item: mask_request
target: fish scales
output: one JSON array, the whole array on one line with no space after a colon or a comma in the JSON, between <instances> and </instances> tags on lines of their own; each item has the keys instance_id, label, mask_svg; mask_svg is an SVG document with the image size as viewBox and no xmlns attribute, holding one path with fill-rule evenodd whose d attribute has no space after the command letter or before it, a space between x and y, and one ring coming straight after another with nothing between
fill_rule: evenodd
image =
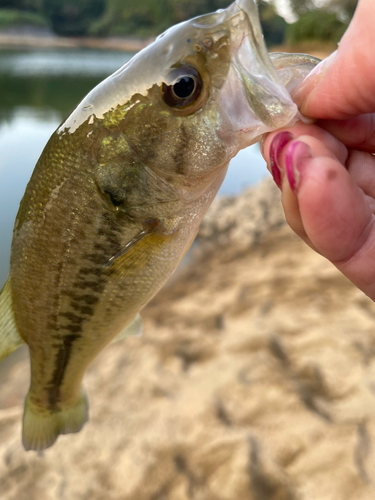
<instances>
[{"instance_id":1,"label":"fish scales","mask_svg":"<svg viewBox=\"0 0 375 500\"><path fill-rule=\"evenodd\" d=\"M43 389L50 408L55 408L60 399L64 400L64 391L71 391L73 379L78 388L84 371L82 360L90 362L111 338L121 330L129 314L130 320L139 308L137 284L141 286L142 302L147 302L162 276L153 270L173 262L173 254L158 251L171 236L151 235L142 244L147 245L147 252L140 254L130 250L124 262L113 269L102 270L109 257L119 252L124 244L135 236L143 227L134 214L130 219L128 214L111 207L112 201L104 199L97 186L92 180L93 171L91 158L87 155L85 159L88 166L87 170L75 169L75 165L81 165L80 158L69 156L72 172L67 179L62 181L60 175L47 185L55 201L50 203L51 196L46 196L47 211L39 200L24 198L20 212L27 203L28 211L24 224L18 224L19 244L14 247L11 261L17 263L18 272L11 282L14 289L22 288L22 295L13 295L13 302L17 315L17 323L29 346L38 349L56 331L52 352L39 353L39 364L44 368L39 377L37 367L33 368L31 392L37 392L39 401ZM44 175L39 171L37 176L32 178L29 187L31 193L44 190ZM75 137L67 136L67 141L61 140L52 147L70 151L77 148L68 142L80 140L78 133ZM79 353L77 366L72 362L69 367L69 372L65 373L74 344ZM157 217L157 211L152 205L150 210L140 207L141 215L149 219ZM87 327L97 342L87 342L82 334ZM127 306L122 318L118 319L118 309L124 302ZM28 217L33 217L33 226L27 226ZM45 262L52 262L51 268L45 270ZM42 166L51 165L41 157ZM67 390L62 384L65 375ZM49 228L48 234L44 229L47 224ZM51 295L51 283L54 291Z\"/></svg>"},{"instance_id":2,"label":"fish scales","mask_svg":"<svg viewBox=\"0 0 375 500\"><path fill-rule=\"evenodd\" d=\"M31 363L31 384L25 403L22 438L25 449L39 450L50 447L59 435L79 431L88 418L88 401L81 383L86 369L104 347L116 337L139 333L141 328L139 313L173 272L193 241L202 219L224 179L229 161L240 149L253 143L267 132L302 119L287 90L300 81L318 61L308 56L276 55L273 64L265 49L254 0L238 0L227 9L191 20L171 28L147 48L90 92L53 135L42 153L27 187L15 222L9 278L0 296L0 360L24 342L29 346Z\"/></svg>"}]
</instances>

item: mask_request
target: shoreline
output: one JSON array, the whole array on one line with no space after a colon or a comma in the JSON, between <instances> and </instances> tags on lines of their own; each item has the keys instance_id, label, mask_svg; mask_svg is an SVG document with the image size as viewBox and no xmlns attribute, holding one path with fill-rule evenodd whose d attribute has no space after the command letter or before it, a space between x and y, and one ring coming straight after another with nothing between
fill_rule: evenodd
<instances>
[{"instance_id":1,"label":"shoreline","mask_svg":"<svg viewBox=\"0 0 375 500\"><path fill-rule=\"evenodd\" d=\"M0 32L0 48L18 48L22 47L39 48L89 48L105 50L115 50L131 52L138 52L153 42L156 37L140 38L135 36L99 38L97 37L62 37L52 34L40 35L28 33L12 33ZM331 44L323 44L319 42L309 42L294 46L290 46L286 44L279 46L268 47L269 52L295 52L306 53L323 59L332 53L337 47Z\"/></svg>"},{"instance_id":2,"label":"shoreline","mask_svg":"<svg viewBox=\"0 0 375 500\"><path fill-rule=\"evenodd\" d=\"M110 37L106 38L86 37L62 37L50 35L42 36L37 36L30 34L16 34L0 33L0 48L16 48L20 47L51 48L92 48L106 50L118 50L132 52L137 52L152 43L154 38L143 39L135 37Z\"/></svg>"}]
</instances>

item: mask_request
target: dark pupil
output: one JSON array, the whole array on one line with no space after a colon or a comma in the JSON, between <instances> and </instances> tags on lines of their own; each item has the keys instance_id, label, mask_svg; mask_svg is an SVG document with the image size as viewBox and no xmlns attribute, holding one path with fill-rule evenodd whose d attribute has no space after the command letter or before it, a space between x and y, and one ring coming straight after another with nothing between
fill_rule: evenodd
<instances>
[{"instance_id":1,"label":"dark pupil","mask_svg":"<svg viewBox=\"0 0 375 500\"><path fill-rule=\"evenodd\" d=\"M175 95L179 98L183 99L189 97L193 92L195 87L195 83L194 79L188 76L186 76L181 78L174 84L173 88Z\"/></svg>"}]
</instances>

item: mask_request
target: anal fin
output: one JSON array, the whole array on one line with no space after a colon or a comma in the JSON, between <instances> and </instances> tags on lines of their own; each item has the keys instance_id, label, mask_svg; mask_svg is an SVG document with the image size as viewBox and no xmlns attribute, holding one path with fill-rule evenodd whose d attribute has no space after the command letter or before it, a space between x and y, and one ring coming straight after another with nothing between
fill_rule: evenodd
<instances>
[{"instance_id":1,"label":"anal fin","mask_svg":"<svg viewBox=\"0 0 375 500\"><path fill-rule=\"evenodd\" d=\"M3 288L0 294L0 362L24 343L24 342L18 330L14 315L11 294L11 289L9 279L8 279Z\"/></svg>"},{"instance_id":2,"label":"anal fin","mask_svg":"<svg viewBox=\"0 0 375 500\"><path fill-rule=\"evenodd\" d=\"M114 342L120 341L130 336L141 336L143 327L142 319L139 313L134 318L131 323L126 326L114 340Z\"/></svg>"}]
</instances>

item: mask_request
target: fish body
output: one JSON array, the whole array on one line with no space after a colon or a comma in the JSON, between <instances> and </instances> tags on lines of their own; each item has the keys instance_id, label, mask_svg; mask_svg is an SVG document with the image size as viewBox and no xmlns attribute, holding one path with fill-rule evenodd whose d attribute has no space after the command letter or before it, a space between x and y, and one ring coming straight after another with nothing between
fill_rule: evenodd
<instances>
[{"instance_id":1,"label":"fish body","mask_svg":"<svg viewBox=\"0 0 375 500\"><path fill-rule=\"evenodd\" d=\"M290 71L278 60L283 73L280 78L265 49L255 6L252 0L239 0L227 9L188 21L170 29L118 71L96 87L52 136L39 159L25 193L15 222L9 279L0 296L0 359L24 342L29 346L31 361L31 385L25 404L23 427L24 449L40 450L51 446L59 435L79 431L88 418L87 398L81 386L86 367L115 336L137 333L141 328L139 312L156 293L178 265L196 236L200 223L224 179L229 161L240 149L253 143L264 133L292 123L301 117L284 86L303 77L316 63L310 58L302 71L294 61L288 64L298 69Z\"/></svg>"}]
</instances>

